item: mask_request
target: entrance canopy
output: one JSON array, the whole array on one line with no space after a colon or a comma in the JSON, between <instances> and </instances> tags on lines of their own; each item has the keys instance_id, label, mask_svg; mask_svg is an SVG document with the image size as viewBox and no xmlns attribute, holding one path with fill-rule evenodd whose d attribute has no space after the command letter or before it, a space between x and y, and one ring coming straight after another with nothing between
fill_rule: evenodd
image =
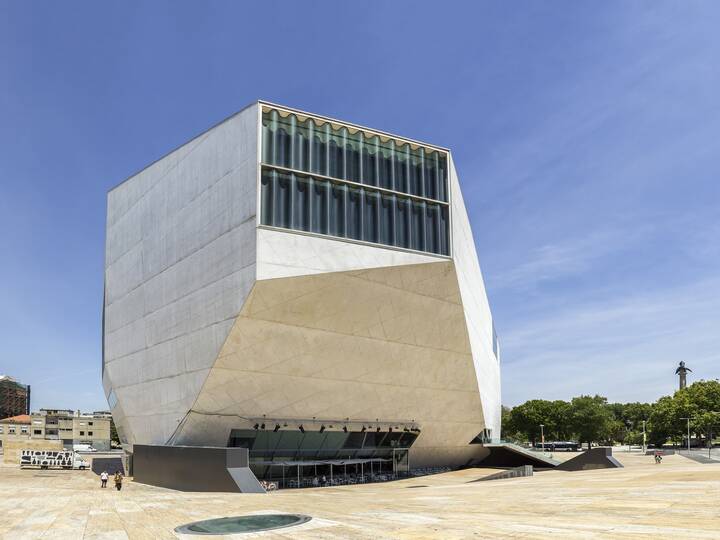
<instances>
[{"instance_id":1,"label":"entrance canopy","mask_svg":"<svg viewBox=\"0 0 720 540\"><path fill-rule=\"evenodd\" d=\"M309 466L332 465L336 466L343 465L351 465L375 462L386 462L393 461L390 459L374 458L358 459L332 460L308 460L304 461L300 460L280 461L259 461L250 463L253 465L278 466Z\"/></svg>"}]
</instances>

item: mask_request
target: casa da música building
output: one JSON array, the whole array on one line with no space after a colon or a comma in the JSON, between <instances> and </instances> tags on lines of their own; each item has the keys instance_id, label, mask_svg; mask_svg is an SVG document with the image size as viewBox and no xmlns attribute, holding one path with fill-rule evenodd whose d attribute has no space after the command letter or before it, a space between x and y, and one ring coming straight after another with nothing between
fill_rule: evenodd
<instances>
[{"instance_id":1,"label":"casa da m\u00fasica building","mask_svg":"<svg viewBox=\"0 0 720 540\"><path fill-rule=\"evenodd\" d=\"M247 447L256 476L267 476L272 461L394 458L414 467L459 466L484 457L482 443L500 435L500 352L466 209L451 153L446 149L328 118L260 101L233 115L126 180L108 193L103 331L103 384L121 440L129 451L134 444Z\"/></svg>"}]
</instances>

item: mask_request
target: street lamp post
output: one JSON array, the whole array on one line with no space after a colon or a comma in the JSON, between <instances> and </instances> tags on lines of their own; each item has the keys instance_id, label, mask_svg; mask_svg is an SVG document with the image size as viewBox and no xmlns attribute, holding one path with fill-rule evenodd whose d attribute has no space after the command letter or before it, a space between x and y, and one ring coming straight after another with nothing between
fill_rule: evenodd
<instances>
[{"instance_id":1,"label":"street lamp post","mask_svg":"<svg viewBox=\"0 0 720 540\"><path fill-rule=\"evenodd\" d=\"M712 454L711 456L712 449L712 445L714 421L714 417L717 413L714 411L710 412L713 416L713 420L711 420L711 424L709 428L708 447L708 459L712 459Z\"/></svg>"},{"instance_id":2,"label":"street lamp post","mask_svg":"<svg viewBox=\"0 0 720 540\"><path fill-rule=\"evenodd\" d=\"M710 414L713 415L709 428L708 447L708 458L712 460L712 446L713 432L714 424L717 418L717 415L720 413L716 411L710 411Z\"/></svg>"},{"instance_id":3,"label":"street lamp post","mask_svg":"<svg viewBox=\"0 0 720 540\"><path fill-rule=\"evenodd\" d=\"M684 417L680 419L683 419L687 421L687 449L689 453L690 451L690 417Z\"/></svg>"},{"instance_id":4,"label":"street lamp post","mask_svg":"<svg viewBox=\"0 0 720 540\"><path fill-rule=\"evenodd\" d=\"M646 439L646 420L643 420L643 454L645 454L647 450Z\"/></svg>"},{"instance_id":5,"label":"street lamp post","mask_svg":"<svg viewBox=\"0 0 720 540\"><path fill-rule=\"evenodd\" d=\"M629 436L630 431L632 424L631 420L626 420L626 437L628 440L628 452L631 452L631 442Z\"/></svg>"},{"instance_id":6,"label":"street lamp post","mask_svg":"<svg viewBox=\"0 0 720 540\"><path fill-rule=\"evenodd\" d=\"M541 440L542 450L544 454L545 452L544 431L544 425L542 424L540 424L541 432Z\"/></svg>"}]
</instances>

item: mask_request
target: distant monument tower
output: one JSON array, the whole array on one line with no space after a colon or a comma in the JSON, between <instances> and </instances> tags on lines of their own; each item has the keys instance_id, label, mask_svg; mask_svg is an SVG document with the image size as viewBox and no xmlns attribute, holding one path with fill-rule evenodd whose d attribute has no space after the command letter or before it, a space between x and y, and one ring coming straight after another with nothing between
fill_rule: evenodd
<instances>
[{"instance_id":1,"label":"distant monument tower","mask_svg":"<svg viewBox=\"0 0 720 540\"><path fill-rule=\"evenodd\" d=\"M687 382L686 380L687 372L692 372L692 370L686 367L684 361L680 361L679 366L676 370L675 374L679 375L679 390L686 388Z\"/></svg>"}]
</instances>

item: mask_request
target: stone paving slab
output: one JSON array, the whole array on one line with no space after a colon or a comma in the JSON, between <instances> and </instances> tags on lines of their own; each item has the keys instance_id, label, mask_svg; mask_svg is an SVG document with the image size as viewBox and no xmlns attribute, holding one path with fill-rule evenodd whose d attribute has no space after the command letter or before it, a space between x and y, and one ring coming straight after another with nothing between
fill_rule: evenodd
<instances>
[{"instance_id":1,"label":"stone paving slab","mask_svg":"<svg viewBox=\"0 0 720 540\"><path fill-rule=\"evenodd\" d=\"M120 493L110 488L100 490L98 477L88 471L38 471L0 465L0 539L174 539L174 527L193 521L246 514L286 512L312 515L313 520L301 526L263 533L212 538L321 539L521 538L526 539L639 538L717 539L720 534L720 464L700 464L679 455L668 456L657 466L652 456L615 453L626 468L576 472L542 471L531 477L473 483L494 470L474 469L380 484L282 491L263 495L241 494L184 493L127 482Z\"/></svg>"}]
</instances>

